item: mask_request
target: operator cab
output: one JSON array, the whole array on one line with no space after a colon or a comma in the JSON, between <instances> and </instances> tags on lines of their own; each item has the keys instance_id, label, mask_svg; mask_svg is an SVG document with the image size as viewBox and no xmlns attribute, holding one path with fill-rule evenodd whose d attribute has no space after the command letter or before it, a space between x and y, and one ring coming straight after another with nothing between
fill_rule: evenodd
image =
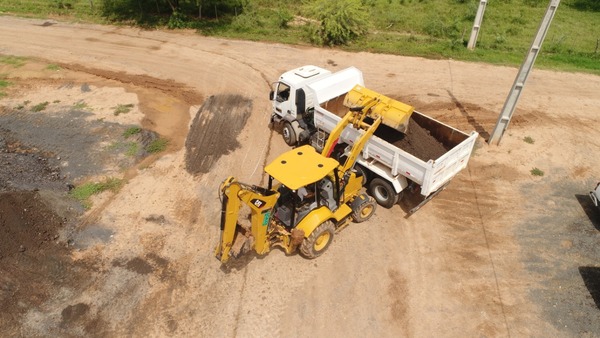
<instances>
[{"instance_id":1,"label":"operator cab","mask_svg":"<svg viewBox=\"0 0 600 338\"><path fill-rule=\"evenodd\" d=\"M340 187L328 176L337 171L338 162L334 159L325 157L318 153L310 146L306 145L284 153L264 169L269 175L268 189L272 189L274 180L280 182L279 186L274 186L281 195L274 209L274 216L288 228L293 228L311 211L319 207L325 206L334 212L338 207L336 190Z\"/></svg>"}]
</instances>

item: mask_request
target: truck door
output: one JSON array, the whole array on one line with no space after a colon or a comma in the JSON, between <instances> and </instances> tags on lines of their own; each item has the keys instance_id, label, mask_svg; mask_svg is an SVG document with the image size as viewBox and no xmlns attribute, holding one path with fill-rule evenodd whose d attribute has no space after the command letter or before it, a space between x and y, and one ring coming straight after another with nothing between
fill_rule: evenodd
<instances>
[{"instance_id":1,"label":"truck door","mask_svg":"<svg viewBox=\"0 0 600 338\"><path fill-rule=\"evenodd\" d=\"M290 86L282 82L278 82L274 84L273 106L274 110L276 114L280 116L286 120L291 121L296 118L295 105L294 107L295 97L295 93L290 87Z\"/></svg>"}]
</instances>

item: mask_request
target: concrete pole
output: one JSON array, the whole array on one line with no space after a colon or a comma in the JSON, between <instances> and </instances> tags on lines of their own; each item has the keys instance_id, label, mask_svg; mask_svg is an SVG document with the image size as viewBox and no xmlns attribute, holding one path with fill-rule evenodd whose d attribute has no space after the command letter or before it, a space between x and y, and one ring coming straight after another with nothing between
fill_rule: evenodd
<instances>
[{"instance_id":1,"label":"concrete pole","mask_svg":"<svg viewBox=\"0 0 600 338\"><path fill-rule=\"evenodd\" d=\"M548 7L539 27L536 35L516 77L512 87L505 102L495 127L487 143L498 145L510 122L520 96L524 88L527 79L533 67L535 60L541 49L542 44L561 0L550 0Z\"/></svg>"},{"instance_id":2,"label":"concrete pole","mask_svg":"<svg viewBox=\"0 0 600 338\"><path fill-rule=\"evenodd\" d=\"M482 22L487 2L487 0L480 0L480 2L474 22L471 33L467 48L471 50L475 48L479 32Z\"/></svg>"}]
</instances>

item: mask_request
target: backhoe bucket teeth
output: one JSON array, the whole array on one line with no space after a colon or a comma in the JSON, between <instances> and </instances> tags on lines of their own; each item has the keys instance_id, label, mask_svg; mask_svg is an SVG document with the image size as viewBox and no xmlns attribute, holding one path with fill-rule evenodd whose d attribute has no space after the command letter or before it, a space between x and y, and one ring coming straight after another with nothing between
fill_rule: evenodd
<instances>
[{"instance_id":1,"label":"backhoe bucket teeth","mask_svg":"<svg viewBox=\"0 0 600 338\"><path fill-rule=\"evenodd\" d=\"M243 234L239 229L239 225L236 237L230 251L230 257L237 258L249 252L252 248L252 241L253 243L252 237L248 237Z\"/></svg>"}]
</instances>

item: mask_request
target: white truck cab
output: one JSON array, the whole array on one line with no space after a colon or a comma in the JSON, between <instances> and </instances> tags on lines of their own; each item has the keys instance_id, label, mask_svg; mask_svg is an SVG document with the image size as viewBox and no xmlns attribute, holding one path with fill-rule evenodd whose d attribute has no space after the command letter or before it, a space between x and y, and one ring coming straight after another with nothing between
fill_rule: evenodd
<instances>
[{"instance_id":1,"label":"white truck cab","mask_svg":"<svg viewBox=\"0 0 600 338\"><path fill-rule=\"evenodd\" d=\"M272 122L282 123L282 132L284 140L288 145L292 146L299 142L307 140L310 136L310 130L314 129L312 115L314 107L331 99L345 94L358 84L364 85L362 72L353 66L332 74L331 71L312 65L307 65L283 73L277 82L273 83L270 97L273 107L272 112Z\"/></svg>"}]
</instances>

